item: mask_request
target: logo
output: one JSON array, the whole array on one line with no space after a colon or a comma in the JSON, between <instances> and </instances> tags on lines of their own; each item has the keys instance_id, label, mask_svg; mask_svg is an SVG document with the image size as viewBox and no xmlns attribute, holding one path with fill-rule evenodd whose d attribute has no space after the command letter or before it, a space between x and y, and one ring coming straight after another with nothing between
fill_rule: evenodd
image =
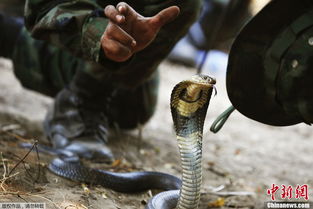
<instances>
[{"instance_id":1,"label":"logo","mask_svg":"<svg viewBox=\"0 0 313 209\"><path fill-rule=\"evenodd\" d=\"M311 205L313 206L308 200L309 200L309 188L307 184L294 186L281 184L283 185L271 184L271 188L267 189L267 195L270 197L271 201L265 203L265 208L267 209L271 208L275 209L288 208L304 208L309 209L313 208Z\"/></svg>"}]
</instances>

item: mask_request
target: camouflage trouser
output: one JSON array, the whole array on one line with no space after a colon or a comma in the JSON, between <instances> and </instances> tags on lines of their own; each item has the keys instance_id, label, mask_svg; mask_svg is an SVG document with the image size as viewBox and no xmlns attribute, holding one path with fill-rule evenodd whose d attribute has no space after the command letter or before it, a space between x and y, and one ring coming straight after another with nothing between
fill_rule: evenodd
<instances>
[{"instance_id":1,"label":"camouflage trouser","mask_svg":"<svg viewBox=\"0 0 313 209\"><path fill-rule=\"evenodd\" d=\"M158 83L159 76L157 70L158 65L167 55L178 40L185 35L189 27L195 20L200 8L200 0L185 0L183 4L184 8L181 7L181 14L174 22L169 24L162 28L155 40L152 44L141 52L137 53L129 66L130 70L126 73L116 74L110 75L110 80L103 80L103 82L111 82L118 86L119 84L128 83L127 88L124 87L118 88L114 95L111 109L114 116L114 120L122 127L127 127L131 128L136 124L146 122L152 115L155 109L157 99ZM69 84L76 72L79 70L85 71L97 77L96 71L100 69L98 64L95 71L94 64L85 61L72 55L68 52L52 45L46 42L33 39L27 31L23 28L13 54L14 72L24 87L50 96L54 96L62 89ZM151 16L146 10L144 16ZM163 9L161 5L159 10Z\"/></svg>"},{"instance_id":2,"label":"camouflage trouser","mask_svg":"<svg viewBox=\"0 0 313 209\"><path fill-rule=\"evenodd\" d=\"M75 72L81 70L86 71L93 66L92 64L76 57L72 55L68 52L55 47L44 41L36 40L30 37L29 33L23 28L12 58L15 74L25 88L36 91L48 96L54 97L61 90L68 85L74 76ZM133 89L129 89L119 88L113 92L113 97L110 104L110 115L109 121L113 121L122 128L134 128L139 124L144 124L154 113L157 100L159 81L159 74L157 70L147 81L146 81L139 86Z\"/></svg>"}]
</instances>

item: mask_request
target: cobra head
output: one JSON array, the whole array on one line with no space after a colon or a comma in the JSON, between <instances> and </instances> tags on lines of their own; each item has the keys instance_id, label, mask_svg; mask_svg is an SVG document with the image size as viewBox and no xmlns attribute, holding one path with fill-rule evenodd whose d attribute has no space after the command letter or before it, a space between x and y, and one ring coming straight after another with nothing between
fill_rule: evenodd
<instances>
[{"instance_id":1,"label":"cobra head","mask_svg":"<svg viewBox=\"0 0 313 209\"><path fill-rule=\"evenodd\" d=\"M189 80L185 80L177 84L174 88L172 92L171 99L171 110L174 123L177 134L182 131L187 130L187 129L183 127L193 126L197 126L203 122L205 118L210 99L214 85L217 81L215 79L206 75L200 75L193 75ZM198 124L188 124L191 122L196 120L189 120L194 117L197 117ZM200 130L202 130L202 127L196 127Z\"/></svg>"}]
</instances>

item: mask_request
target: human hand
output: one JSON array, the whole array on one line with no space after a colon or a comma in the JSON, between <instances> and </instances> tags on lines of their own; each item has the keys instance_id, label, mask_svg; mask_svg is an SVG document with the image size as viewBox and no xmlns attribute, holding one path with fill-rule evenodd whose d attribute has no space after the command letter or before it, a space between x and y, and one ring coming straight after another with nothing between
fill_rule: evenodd
<instances>
[{"instance_id":1,"label":"human hand","mask_svg":"<svg viewBox=\"0 0 313 209\"><path fill-rule=\"evenodd\" d=\"M155 38L162 26L174 20L178 15L180 11L177 6L172 6L165 9L161 11L153 17L144 17L138 13L131 7L127 3L121 2L115 7L111 5L107 6L104 10L105 15L109 19L109 23L101 39L101 45L104 52L105 56L112 60L117 62L121 62L125 61L130 58L133 54L143 49L149 45Z\"/></svg>"}]
</instances>

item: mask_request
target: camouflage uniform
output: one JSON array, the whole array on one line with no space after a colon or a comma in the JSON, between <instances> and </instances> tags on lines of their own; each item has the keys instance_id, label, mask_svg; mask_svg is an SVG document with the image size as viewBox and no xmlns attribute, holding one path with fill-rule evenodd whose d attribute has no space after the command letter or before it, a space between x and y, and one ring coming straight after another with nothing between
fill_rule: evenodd
<instances>
[{"instance_id":1,"label":"camouflage uniform","mask_svg":"<svg viewBox=\"0 0 313 209\"><path fill-rule=\"evenodd\" d=\"M24 87L49 95L53 96L68 84L77 70L84 71L103 82L109 83L118 89L116 98L121 98L120 94L128 95L128 101L117 101L116 104L122 104L116 112L125 110L125 102L137 107L141 113L146 111L144 118L149 118L153 113L157 95L158 77L157 68L159 64L167 55L174 45L187 31L190 25L197 17L201 4L200 0L186 0L182 1L176 0L165 1L155 0L125 1L139 13L145 16L152 16L168 6L175 5L180 6L181 12L177 19L163 27L152 44L142 51L136 54L129 60L123 63L114 62L105 57L101 48L100 39L108 23L108 19L103 15L103 8L109 4L116 5L120 1L106 0L78 0L74 1L64 0L53 1L37 0L26 0L25 11L25 25L29 32L24 28L16 45L13 55L15 73Z\"/></svg>"},{"instance_id":2,"label":"camouflage uniform","mask_svg":"<svg viewBox=\"0 0 313 209\"><path fill-rule=\"evenodd\" d=\"M97 0L27 0L25 4L25 29L16 18L0 14L0 28L4 31L0 36L0 56L12 58L14 66L14 71L24 87L55 97L54 103L44 121L44 132L55 148L72 152L84 158L106 160L112 160L113 154L106 145L108 138L108 126L113 125L125 129L131 129L143 124L153 115L156 105L158 85L158 75L157 68L159 64L167 55L176 42L184 35L197 16L200 6L200 0L170 0L166 1L152 0L126 1L127 3L143 16L152 16L169 6L176 5L180 7L181 13L174 21L162 27L155 39L148 47L132 56L129 60L120 63L110 60L104 56L100 41L108 23L108 19L104 15L104 8L109 4L116 5L119 1ZM13 3L23 0L14 0Z\"/></svg>"},{"instance_id":3,"label":"camouflage uniform","mask_svg":"<svg viewBox=\"0 0 313 209\"><path fill-rule=\"evenodd\" d=\"M102 65L100 66L91 66L84 69L99 79L105 79L115 83L120 86L135 87L139 85L149 78L155 70L157 66L168 53L173 46L187 31L187 30L196 17L200 6L199 1L183 1L173 0L164 2L155 0L146 0L131 2L127 2L139 13L145 16L152 16L168 6L177 5L181 7L181 15L173 22L162 28L154 42L144 50L136 54L131 60L124 63L117 63L109 60L103 55L100 43L100 39L108 23L108 19L104 17L103 8L109 4L115 5L120 1L108 1L100 0L96 1L88 0L69 1L65 0L57 1L31 0L26 1L25 24L34 38L39 39L46 40L60 48L64 49L77 57ZM70 55L65 55L63 50L52 49L54 55L60 53L69 59ZM60 70L53 66L50 71ZM68 72L73 70L69 66L69 69L63 69ZM68 81L66 75L63 80ZM64 60L58 60L59 64ZM59 88L58 85L53 87Z\"/></svg>"}]
</instances>

